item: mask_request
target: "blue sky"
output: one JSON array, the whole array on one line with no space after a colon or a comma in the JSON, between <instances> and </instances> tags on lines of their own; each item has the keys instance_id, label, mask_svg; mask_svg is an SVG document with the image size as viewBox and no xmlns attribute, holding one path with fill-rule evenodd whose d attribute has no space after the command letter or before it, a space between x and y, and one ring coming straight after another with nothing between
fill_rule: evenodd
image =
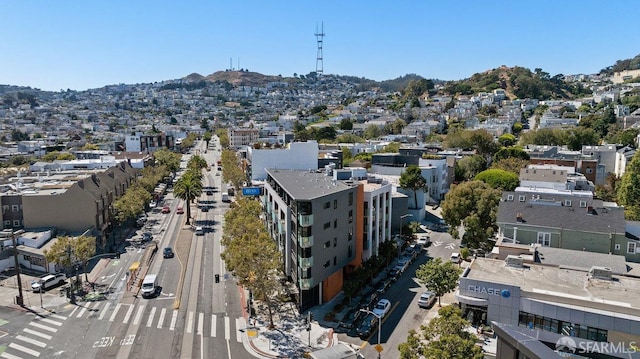
<instances>
[{"instance_id":1,"label":"blue sky","mask_svg":"<svg viewBox=\"0 0 640 359\"><path fill-rule=\"evenodd\" d=\"M265 74L289 76L316 71L316 24L324 23L323 73L364 77L376 80L392 79L408 73L445 80L458 80L502 65L541 68L552 75L559 74L594 73L620 59L632 58L640 53L640 20L640 2L633 0L544 0L478 1L474 0L316 1L92 1L52 1L2 0L0 4L0 84L31 86L45 90L75 89L81 90L119 83L143 83L180 78L194 72L206 75L228 68L231 57L234 66Z\"/></svg>"}]
</instances>

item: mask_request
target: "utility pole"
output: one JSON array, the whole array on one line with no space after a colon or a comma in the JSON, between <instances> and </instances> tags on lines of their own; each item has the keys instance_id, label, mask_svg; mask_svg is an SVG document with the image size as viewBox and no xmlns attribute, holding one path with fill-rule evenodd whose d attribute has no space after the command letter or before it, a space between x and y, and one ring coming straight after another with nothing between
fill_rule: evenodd
<instances>
[{"instance_id":1,"label":"utility pole","mask_svg":"<svg viewBox=\"0 0 640 359\"><path fill-rule=\"evenodd\" d=\"M12 243L14 252L15 268L17 280L19 294L16 298L16 304L20 306L24 306L23 294L22 289L22 284L20 274L20 267L18 257L18 252L16 240L15 235L15 233L12 228Z\"/></svg>"}]
</instances>

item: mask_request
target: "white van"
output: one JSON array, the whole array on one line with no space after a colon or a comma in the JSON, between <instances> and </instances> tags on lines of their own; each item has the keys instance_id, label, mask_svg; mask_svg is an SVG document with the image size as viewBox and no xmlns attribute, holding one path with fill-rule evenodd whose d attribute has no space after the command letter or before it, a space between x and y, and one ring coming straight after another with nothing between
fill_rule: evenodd
<instances>
[{"instance_id":1,"label":"white van","mask_svg":"<svg viewBox=\"0 0 640 359\"><path fill-rule=\"evenodd\" d=\"M451 254L451 258L450 256L452 262L457 264L460 263L460 254L456 252L455 252Z\"/></svg>"},{"instance_id":2,"label":"white van","mask_svg":"<svg viewBox=\"0 0 640 359\"><path fill-rule=\"evenodd\" d=\"M141 288L142 296L145 297L149 297L153 296L156 292L157 284L157 275L155 274L149 274L144 277L143 283Z\"/></svg>"},{"instance_id":3,"label":"white van","mask_svg":"<svg viewBox=\"0 0 640 359\"><path fill-rule=\"evenodd\" d=\"M198 236L202 236L204 235L204 231L203 227L199 226L195 228L195 234Z\"/></svg>"},{"instance_id":4,"label":"white van","mask_svg":"<svg viewBox=\"0 0 640 359\"><path fill-rule=\"evenodd\" d=\"M66 281L66 275L63 273L58 273L56 274L50 274L43 277L38 280L32 282L31 285L33 291L35 292L44 291L54 287Z\"/></svg>"}]
</instances>

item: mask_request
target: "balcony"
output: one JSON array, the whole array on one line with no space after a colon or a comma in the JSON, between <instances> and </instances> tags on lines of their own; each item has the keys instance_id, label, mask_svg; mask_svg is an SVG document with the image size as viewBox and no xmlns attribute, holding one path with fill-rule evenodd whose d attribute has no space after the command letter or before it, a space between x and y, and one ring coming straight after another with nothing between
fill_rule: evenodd
<instances>
[{"instance_id":1,"label":"balcony","mask_svg":"<svg viewBox=\"0 0 640 359\"><path fill-rule=\"evenodd\" d=\"M301 290L308 290L312 288L313 284L313 280L311 279L300 279L299 282L299 286Z\"/></svg>"},{"instance_id":2,"label":"balcony","mask_svg":"<svg viewBox=\"0 0 640 359\"><path fill-rule=\"evenodd\" d=\"M301 226L306 227L311 226L314 224L313 215L299 215L298 218L298 222L299 226Z\"/></svg>"},{"instance_id":3,"label":"balcony","mask_svg":"<svg viewBox=\"0 0 640 359\"><path fill-rule=\"evenodd\" d=\"M302 268L309 268L313 266L313 257L305 258L303 258L299 256L298 259L298 266Z\"/></svg>"},{"instance_id":4,"label":"balcony","mask_svg":"<svg viewBox=\"0 0 640 359\"><path fill-rule=\"evenodd\" d=\"M308 248L313 246L314 240L313 235L309 236L299 236L299 246L302 248Z\"/></svg>"},{"instance_id":5,"label":"balcony","mask_svg":"<svg viewBox=\"0 0 640 359\"><path fill-rule=\"evenodd\" d=\"M278 232L280 232L280 233L284 231L285 226L284 224L284 220L279 220L277 224Z\"/></svg>"}]
</instances>

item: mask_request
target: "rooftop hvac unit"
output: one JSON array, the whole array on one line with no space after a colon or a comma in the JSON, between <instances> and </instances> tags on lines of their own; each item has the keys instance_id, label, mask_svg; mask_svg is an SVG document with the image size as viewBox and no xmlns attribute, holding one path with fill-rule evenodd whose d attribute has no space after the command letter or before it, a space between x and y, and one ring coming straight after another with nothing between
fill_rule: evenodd
<instances>
[{"instance_id":1,"label":"rooftop hvac unit","mask_svg":"<svg viewBox=\"0 0 640 359\"><path fill-rule=\"evenodd\" d=\"M589 276L590 278L606 280L612 280L612 269L608 267L596 266L592 266L589 272Z\"/></svg>"},{"instance_id":2,"label":"rooftop hvac unit","mask_svg":"<svg viewBox=\"0 0 640 359\"><path fill-rule=\"evenodd\" d=\"M511 267L522 268L523 266L523 258L520 257L515 255L508 255L505 260L505 262L506 266Z\"/></svg>"}]
</instances>

